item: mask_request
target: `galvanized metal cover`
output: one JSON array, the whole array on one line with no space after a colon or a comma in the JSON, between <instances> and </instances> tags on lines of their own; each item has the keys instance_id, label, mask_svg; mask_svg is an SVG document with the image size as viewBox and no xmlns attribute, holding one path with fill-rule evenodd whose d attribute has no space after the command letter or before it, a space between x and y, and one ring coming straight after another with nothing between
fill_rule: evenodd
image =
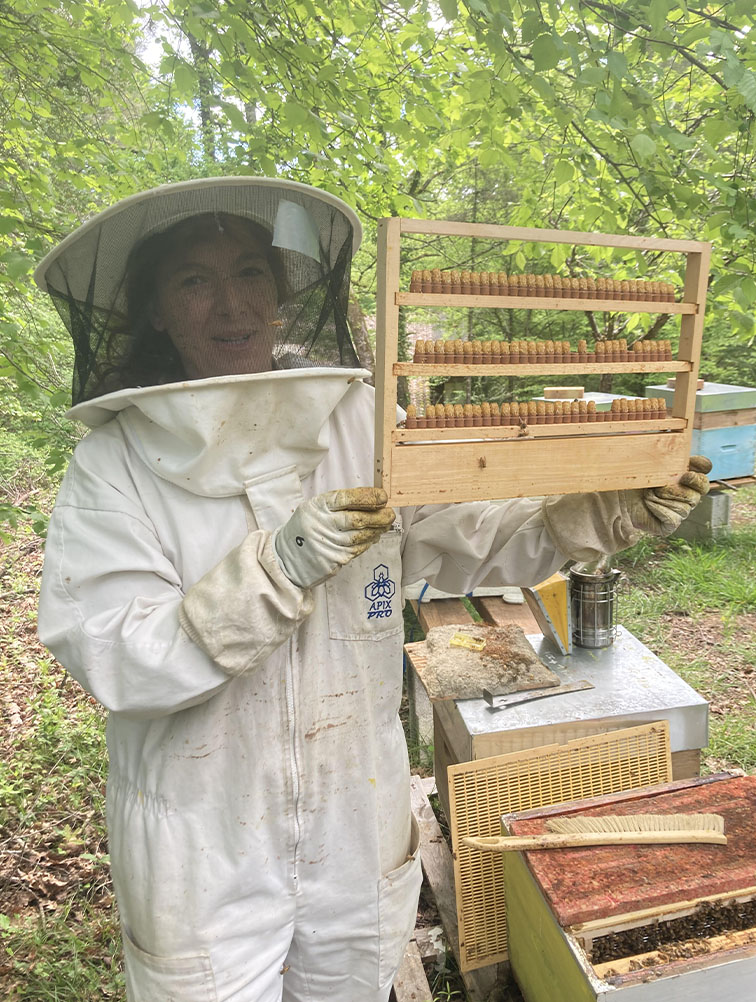
<instances>
[{"instance_id":1,"label":"galvanized metal cover","mask_svg":"<svg viewBox=\"0 0 756 1002\"><path fill-rule=\"evenodd\" d=\"M594 684L594 689L556 696L498 711L491 709L483 699L457 701L453 704L470 736L501 733L500 752L513 751L558 739L548 732L558 728L559 737L577 737L587 732L580 724L600 720L606 722L605 730L665 719L669 721L671 752L705 747L708 742L708 702L625 628L618 625L616 641L611 647L601 650L574 648L572 655L560 655L554 645L542 635L531 635L527 638L542 661L558 675L562 684L586 679ZM524 744L517 733L543 728L542 735L530 734ZM511 744L507 746L506 735L511 735Z\"/></svg>"},{"instance_id":2,"label":"galvanized metal cover","mask_svg":"<svg viewBox=\"0 0 756 1002\"><path fill-rule=\"evenodd\" d=\"M709 412L733 410L756 407L756 387L751 387L717 383L705 381L702 389L697 391L695 397L695 411L702 412ZM649 385L644 388L646 397L663 397L669 407L674 400L675 389L664 385Z\"/></svg>"}]
</instances>

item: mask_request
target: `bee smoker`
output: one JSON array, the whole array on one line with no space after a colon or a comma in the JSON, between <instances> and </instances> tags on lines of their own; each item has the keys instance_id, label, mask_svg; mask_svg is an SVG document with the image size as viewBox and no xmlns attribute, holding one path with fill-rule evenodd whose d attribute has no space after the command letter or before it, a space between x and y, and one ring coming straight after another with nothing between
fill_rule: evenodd
<instances>
[{"instance_id":1,"label":"bee smoker","mask_svg":"<svg viewBox=\"0 0 756 1002\"><path fill-rule=\"evenodd\" d=\"M606 562L589 564L577 564L569 570L572 635L574 645L585 648L605 648L612 645L616 636L617 587L621 572L608 566Z\"/></svg>"}]
</instances>

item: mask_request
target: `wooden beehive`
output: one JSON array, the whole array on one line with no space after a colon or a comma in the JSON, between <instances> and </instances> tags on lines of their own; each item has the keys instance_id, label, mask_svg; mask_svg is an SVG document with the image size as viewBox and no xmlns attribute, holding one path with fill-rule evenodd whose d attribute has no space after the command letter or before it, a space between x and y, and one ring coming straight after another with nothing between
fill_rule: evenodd
<instances>
[{"instance_id":1,"label":"wooden beehive","mask_svg":"<svg viewBox=\"0 0 756 1002\"><path fill-rule=\"evenodd\" d=\"M464 972L506 959L506 899L502 854L483 853L463 844L466 836L498 835L503 812L624 790L670 779L671 771L668 724L664 721L581 738L564 744L545 745L508 755L495 756L449 767L449 817L454 855L455 885L460 936L460 965Z\"/></svg>"},{"instance_id":2,"label":"wooden beehive","mask_svg":"<svg viewBox=\"0 0 756 1002\"><path fill-rule=\"evenodd\" d=\"M398 218L381 220L378 233L376 464L376 485L384 487L394 505L466 501L654 486L674 481L688 468L710 256L710 244L689 241ZM619 248L682 254L686 258L683 302L663 302L500 295L408 292L400 290L400 246L402 234L425 234ZM399 307L415 306L666 313L680 315L681 331L678 358L670 361L627 361L562 363L538 361L515 365L450 363L440 366L398 361ZM397 428L397 378L404 376L545 376L550 383L567 372L571 375L604 372L667 372L676 374L675 402L668 416L634 422L579 423L455 429Z\"/></svg>"},{"instance_id":3,"label":"wooden beehive","mask_svg":"<svg viewBox=\"0 0 756 1002\"><path fill-rule=\"evenodd\" d=\"M559 814L716 813L724 816L727 846L619 846L504 853L509 928L509 953L513 971L528 1002L551 1002L558 997L578 1002L615 998L620 1002L709 1002L715 993L731 1002L751 1002L756 982L756 777L721 774L598 799L594 801L521 814L505 820L505 828L514 835L544 831L546 818Z\"/></svg>"}]
</instances>

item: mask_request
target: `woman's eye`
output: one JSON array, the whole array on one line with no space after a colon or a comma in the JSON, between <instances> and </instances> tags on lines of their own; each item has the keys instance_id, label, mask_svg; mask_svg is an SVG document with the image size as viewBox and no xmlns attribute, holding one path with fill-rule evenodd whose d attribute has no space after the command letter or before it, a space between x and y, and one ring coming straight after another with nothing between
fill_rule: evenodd
<instances>
[{"instance_id":1,"label":"woman's eye","mask_svg":"<svg viewBox=\"0 0 756 1002\"><path fill-rule=\"evenodd\" d=\"M190 288L198 286L204 282L204 277L198 274L191 274L183 277L180 282L180 286L183 288Z\"/></svg>"},{"instance_id":2,"label":"woman's eye","mask_svg":"<svg viewBox=\"0 0 756 1002\"><path fill-rule=\"evenodd\" d=\"M256 278L264 273L262 268L255 266L250 265L244 268L240 272L240 276L246 278Z\"/></svg>"}]
</instances>

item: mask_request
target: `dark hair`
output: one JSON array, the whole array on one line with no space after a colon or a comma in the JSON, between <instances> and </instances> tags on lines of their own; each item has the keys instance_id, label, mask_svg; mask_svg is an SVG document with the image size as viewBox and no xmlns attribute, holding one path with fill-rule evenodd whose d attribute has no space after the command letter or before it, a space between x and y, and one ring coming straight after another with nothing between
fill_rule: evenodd
<instances>
[{"instance_id":1,"label":"dark hair","mask_svg":"<svg viewBox=\"0 0 756 1002\"><path fill-rule=\"evenodd\" d=\"M86 396L93 397L124 388L163 384L187 378L179 356L167 332L156 330L151 321L161 264L180 249L197 243L211 234L225 232L256 240L261 246L275 281L279 303L285 302L289 294L284 263L281 254L272 244L271 234L261 225L248 218L224 213L204 213L180 221L166 230L148 237L133 247L127 260L124 279L126 318L108 333L104 361L95 386Z\"/></svg>"}]
</instances>

